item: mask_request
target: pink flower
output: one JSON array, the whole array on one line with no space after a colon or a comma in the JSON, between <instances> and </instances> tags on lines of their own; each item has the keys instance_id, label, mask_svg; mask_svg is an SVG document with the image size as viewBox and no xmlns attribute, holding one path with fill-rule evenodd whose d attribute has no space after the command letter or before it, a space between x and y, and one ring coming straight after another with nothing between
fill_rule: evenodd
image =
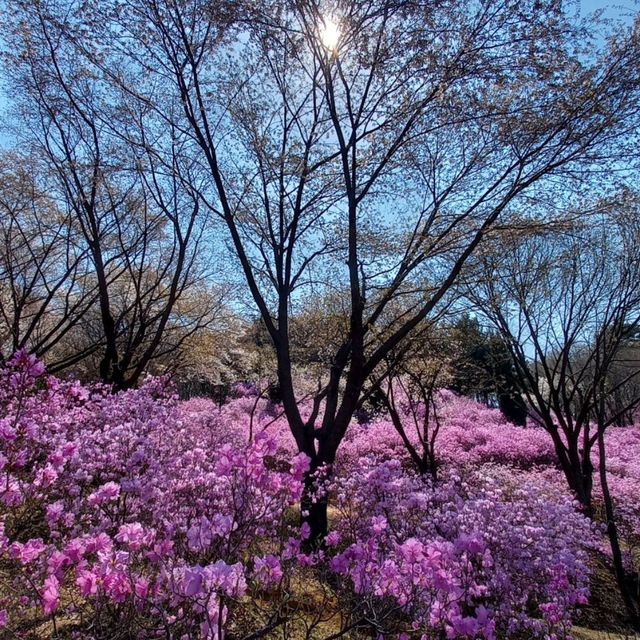
<instances>
[{"instance_id":1,"label":"pink flower","mask_svg":"<svg viewBox=\"0 0 640 640\"><path fill-rule=\"evenodd\" d=\"M87 500L89 504L94 506L104 504L104 503L116 500L120 494L120 486L114 482L107 482L89 496Z\"/></svg>"},{"instance_id":2,"label":"pink flower","mask_svg":"<svg viewBox=\"0 0 640 640\"><path fill-rule=\"evenodd\" d=\"M341 536L339 532L335 531L331 531L325 538L325 544L329 547L335 546L339 544L341 540Z\"/></svg>"},{"instance_id":3,"label":"pink flower","mask_svg":"<svg viewBox=\"0 0 640 640\"><path fill-rule=\"evenodd\" d=\"M3 479L0 490L0 500L6 507L15 507L21 505L24 501L23 493L19 484L14 478Z\"/></svg>"},{"instance_id":4,"label":"pink flower","mask_svg":"<svg viewBox=\"0 0 640 640\"><path fill-rule=\"evenodd\" d=\"M222 560L219 560L206 566L202 571L207 587L220 591L229 596L236 597L242 597L246 591L246 584L243 565L239 563L232 564L228 564Z\"/></svg>"},{"instance_id":5,"label":"pink flower","mask_svg":"<svg viewBox=\"0 0 640 640\"><path fill-rule=\"evenodd\" d=\"M85 541L75 538L74 537L65 547L65 553L70 562L74 564L78 564L82 559L85 552Z\"/></svg>"},{"instance_id":6,"label":"pink flower","mask_svg":"<svg viewBox=\"0 0 640 640\"><path fill-rule=\"evenodd\" d=\"M199 566L192 568L187 568L184 573L183 587L185 595L188 597L193 597L199 595L202 590L203 581L202 570Z\"/></svg>"},{"instance_id":7,"label":"pink flower","mask_svg":"<svg viewBox=\"0 0 640 640\"><path fill-rule=\"evenodd\" d=\"M48 505L46 511L46 521L50 528L54 527L60 520L64 513L65 508L63 501L57 501Z\"/></svg>"},{"instance_id":8,"label":"pink flower","mask_svg":"<svg viewBox=\"0 0 640 640\"><path fill-rule=\"evenodd\" d=\"M62 455L66 461L67 460L73 457L78 449L78 445L74 442L68 442L63 445L62 450Z\"/></svg>"},{"instance_id":9,"label":"pink flower","mask_svg":"<svg viewBox=\"0 0 640 640\"><path fill-rule=\"evenodd\" d=\"M463 617L457 614L452 617L450 622L451 626L447 629L447 637L452 638L467 637L471 638L475 637L478 627L477 620L473 617Z\"/></svg>"},{"instance_id":10,"label":"pink flower","mask_svg":"<svg viewBox=\"0 0 640 640\"><path fill-rule=\"evenodd\" d=\"M55 576L51 575L44 580L44 587L41 594L43 605L44 614L49 615L57 610L59 603L59 581Z\"/></svg>"},{"instance_id":11,"label":"pink flower","mask_svg":"<svg viewBox=\"0 0 640 640\"><path fill-rule=\"evenodd\" d=\"M198 520L191 525L187 532L188 547L193 551L205 551L211 545L213 538L213 534L211 522L209 520L206 516L202 516Z\"/></svg>"},{"instance_id":12,"label":"pink flower","mask_svg":"<svg viewBox=\"0 0 640 640\"><path fill-rule=\"evenodd\" d=\"M127 597L131 592L131 588L128 577L124 572L118 569L113 569L106 574L102 580L102 585L106 594L107 594L114 603L121 603L125 601Z\"/></svg>"},{"instance_id":13,"label":"pink flower","mask_svg":"<svg viewBox=\"0 0 640 640\"><path fill-rule=\"evenodd\" d=\"M424 557L424 545L419 541L414 538L410 538L401 545L400 550L403 557L410 563L419 563Z\"/></svg>"},{"instance_id":14,"label":"pink flower","mask_svg":"<svg viewBox=\"0 0 640 640\"><path fill-rule=\"evenodd\" d=\"M35 379L42 375L45 370L45 366L35 355L29 354L25 347L17 351L16 351L9 362L9 365L17 369L21 369L26 376Z\"/></svg>"},{"instance_id":15,"label":"pink flower","mask_svg":"<svg viewBox=\"0 0 640 640\"><path fill-rule=\"evenodd\" d=\"M345 574L349 571L350 565L348 558L345 554L340 554L332 559L330 562L330 568L335 572L339 574Z\"/></svg>"},{"instance_id":16,"label":"pink flower","mask_svg":"<svg viewBox=\"0 0 640 640\"><path fill-rule=\"evenodd\" d=\"M299 553L301 546L300 540L295 538L288 538L285 548L282 554L283 559L287 560L295 557Z\"/></svg>"},{"instance_id":17,"label":"pink flower","mask_svg":"<svg viewBox=\"0 0 640 640\"><path fill-rule=\"evenodd\" d=\"M310 459L306 454L300 453L294 457L291 463L291 474L296 480L301 481L305 478L304 477L308 472L310 468Z\"/></svg>"},{"instance_id":18,"label":"pink flower","mask_svg":"<svg viewBox=\"0 0 640 640\"><path fill-rule=\"evenodd\" d=\"M55 469L51 464L47 464L46 466L38 471L34 479L33 485L40 488L46 488L51 486L58 478L58 473Z\"/></svg>"},{"instance_id":19,"label":"pink flower","mask_svg":"<svg viewBox=\"0 0 640 640\"><path fill-rule=\"evenodd\" d=\"M5 419L0 419L0 440L3 440L8 443L12 443L16 438L16 432L15 428L11 425L9 420Z\"/></svg>"},{"instance_id":20,"label":"pink flower","mask_svg":"<svg viewBox=\"0 0 640 640\"><path fill-rule=\"evenodd\" d=\"M46 547L41 539L32 539L25 543L14 542L10 548L12 556L18 560L21 564L25 565L29 564L38 558L44 551Z\"/></svg>"},{"instance_id":21,"label":"pink flower","mask_svg":"<svg viewBox=\"0 0 640 640\"><path fill-rule=\"evenodd\" d=\"M383 516L374 516L371 520L371 524L372 530L374 534L379 534L383 532L387 528L388 524L387 519Z\"/></svg>"},{"instance_id":22,"label":"pink flower","mask_svg":"<svg viewBox=\"0 0 640 640\"><path fill-rule=\"evenodd\" d=\"M169 540L163 540L154 544L152 550L147 553L147 557L153 562L158 562L164 558L168 557L172 555L174 549L174 545L173 541Z\"/></svg>"},{"instance_id":23,"label":"pink flower","mask_svg":"<svg viewBox=\"0 0 640 640\"><path fill-rule=\"evenodd\" d=\"M471 535L463 534L456 540L456 545L460 550L467 551L473 555L481 553L485 550L485 546L483 542L477 534Z\"/></svg>"},{"instance_id":24,"label":"pink flower","mask_svg":"<svg viewBox=\"0 0 640 640\"><path fill-rule=\"evenodd\" d=\"M273 555L267 555L263 557L255 556L254 559L254 578L264 586L268 586L279 583L283 576L283 571L278 558Z\"/></svg>"},{"instance_id":25,"label":"pink flower","mask_svg":"<svg viewBox=\"0 0 640 640\"><path fill-rule=\"evenodd\" d=\"M56 550L49 557L47 563L48 569L50 574L54 575L60 579L62 578L64 568L71 564L70 560L65 554L61 552Z\"/></svg>"},{"instance_id":26,"label":"pink flower","mask_svg":"<svg viewBox=\"0 0 640 640\"><path fill-rule=\"evenodd\" d=\"M76 584L78 587L82 596L85 597L95 596L98 591L98 577L92 571L84 570L78 572L76 579Z\"/></svg>"},{"instance_id":27,"label":"pink flower","mask_svg":"<svg viewBox=\"0 0 640 640\"><path fill-rule=\"evenodd\" d=\"M143 577L139 577L135 582L134 587L134 591L137 597L144 600L148 597L149 593L149 583L147 579Z\"/></svg>"},{"instance_id":28,"label":"pink flower","mask_svg":"<svg viewBox=\"0 0 640 640\"><path fill-rule=\"evenodd\" d=\"M115 539L119 542L126 545L131 551L137 551L147 544L150 536L145 531L141 524L137 522L121 525Z\"/></svg>"},{"instance_id":29,"label":"pink flower","mask_svg":"<svg viewBox=\"0 0 640 640\"><path fill-rule=\"evenodd\" d=\"M88 538L86 543L85 552L86 554L98 553L111 550L113 545L110 537L106 533L102 532L95 536Z\"/></svg>"}]
</instances>

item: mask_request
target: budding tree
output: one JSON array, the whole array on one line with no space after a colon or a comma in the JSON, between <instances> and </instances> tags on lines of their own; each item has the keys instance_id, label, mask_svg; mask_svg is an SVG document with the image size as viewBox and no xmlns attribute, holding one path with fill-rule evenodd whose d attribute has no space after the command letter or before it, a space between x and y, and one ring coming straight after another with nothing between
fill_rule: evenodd
<instances>
[{"instance_id":1,"label":"budding tree","mask_svg":"<svg viewBox=\"0 0 640 640\"><path fill-rule=\"evenodd\" d=\"M594 478L593 452L598 451L600 480L616 577L631 620L637 628L640 623L640 605L632 587L622 557L612 499L608 489L604 432L640 404L640 393L632 393L640 379L640 366L620 366L628 346L628 340L640 324L640 217L637 198L624 194L620 201L604 203L592 212L554 229L526 234L512 232L500 235L500 248L477 256L478 270L468 293L470 298L499 331L511 353L532 418L550 434L560 466L569 486L587 513L591 515Z\"/></svg>"},{"instance_id":2,"label":"budding tree","mask_svg":"<svg viewBox=\"0 0 640 640\"><path fill-rule=\"evenodd\" d=\"M18 95L12 106L22 125L15 136L49 170L48 195L64 213L64 224L74 236L65 249L86 256L91 272L87 277L94 293L90 313L83 313L85 351L100 353L98 368L101 379L119 389L133 386L153 362L177 350L195 331L212 321L212 304L203 304L198 311L188 304L188 294L201 284L207 298L211 287L204 285L206 270L198 250L203 236L207 212L203 211L197 191L200 178L196 167L178 158L178 133L114 84L107 84L80 55L70 36L77 32L80 8L71 3L15 3L5 17L6 37L9 47L5 55L5 70ZM41 211L40 220L49 215Z\"/></svg>"},{"instance_id":3,"label":"budding tree","mask_svg":"<svg viewBox=\"0 0 640 640\"><path fill-rule=\"evenodd\" d=\"M46 177L35 160L6 152L0 159L0 360L4 360L20 349L25 348L42 358L46 358L52 372L77 363L92 353L97 345L89 345L87 349L77 349L70 353L60 353L60 346L97 300L97 292L91 281L86 249L79 244L68 213L58 207L54 199L48 195Z\"/></svg>"},{"instance_id":4,"label":"budding tree","mask_svg":"<svg viewBox=\"0 0 640 640\"><path fill-rule=\"evenodd\" d=\"M274 0L212 4L201 0L138 0L79 7L56 17L80 58L105 85L113 86L176 133L177 169L195 167L207 177L196 185L201 203L224 225L231 248L274 347L283 406L297 447L310 457L312 471L333 462L367 382L394 349L398 349L446 299L451 286L487 231L499 220L506 224L515 205L536 189L548 187L555 178L578 180L586 167L601 157L634 108L639 71L637 33L623 33L601 58L581 46L589 40L555 1L513 0L363 3L350 1ZM289 318L309 295L327 295L346 292L347 329L320 381L309 417L301 415L292 365ZM303 508L316 539L326 530L326 500L305 501ZM158 158L168 150L147 139Z\"/></svg>"}]
</instances>

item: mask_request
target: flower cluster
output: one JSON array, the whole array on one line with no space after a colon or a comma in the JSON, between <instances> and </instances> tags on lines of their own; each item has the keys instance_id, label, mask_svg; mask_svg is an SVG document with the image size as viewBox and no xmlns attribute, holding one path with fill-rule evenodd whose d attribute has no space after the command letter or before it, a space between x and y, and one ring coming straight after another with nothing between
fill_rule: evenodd
<instances>
[{"instance_id":1,"label":"flower cluster","mask_svg":"<svg viewBox=\"0 0 640 640\"><path fill-rule=\"evenodd\" d=\"M337 524L338 533L347 547L332 560L332 568L352 582L354 590L363 597L376 619L393 619L393 610L409 619L407 632L427 637L482 638L509 637L526 632L527 637L564 637L570 627L573 608L588 601L588 547L597 544L591 523L577 512L572 500L543 474L532 472L516 479L507 469L490 465L463 480L453 472L436 484L403 468L398 461L379 462L374 458L364 459L361 477L340 478L336 483L337 504L342 515Z\"/></svg>"},{"instance_id":2,"label":"flower cluster","mask_svg":"<svg viewBox=\"0 0 640 640\"><path fill-rule=\"evenodd\" d=\"M505 464L526 469L532 466L553 466L557 462L551 438L543 429L535 426L519 427L507 422L500 410L490 408L446 390L441 390L435 398L435 412L432 408L431 427L432 431L437 421L439 427L435 443L436 457L439 463L458 466L491 463ZM341 452L341 459L345 462L355 460L364 455L374 455L381 460L406 458L405 446L390 420L383 414L370 423L352 426ZM411 410L402 411L403 405L399 401L397 405L404 419L406 435L419 452L421 448L413 414L421 407L412 406Z\"/></svg>"},{"instance_id":3,"label":"flower cluster","mask_svg":"<svg viewBox=\"0 0 640 640\"><path fill-rule=\"evenodd\" d=\"M638 498L638 487L640 487L640 427L636 425L628 427L610 427L605 434L606 450L606 464L608 483L612 497L617 526L623 542L622 549L629 574L637 573L640 569L639 559L640 543L640 502ZM600 484L596 482L594 493L597 508L601 497ZM597 470L599 463L597 452L594 456L594 464Z\"/></svg>"}]
</instances>

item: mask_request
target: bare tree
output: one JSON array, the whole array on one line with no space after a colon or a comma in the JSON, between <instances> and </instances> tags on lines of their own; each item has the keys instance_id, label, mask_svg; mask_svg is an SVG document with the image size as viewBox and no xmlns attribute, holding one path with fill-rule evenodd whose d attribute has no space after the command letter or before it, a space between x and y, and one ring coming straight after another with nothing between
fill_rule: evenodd
<instances>
[{"instance_id":1,"label":"bare tree","mask_svg":"<svg viewBox=\"0 0 640 640\"><path fill-rule=\"evenodd\" d=\"M140 104L130 102L112 86L106 87L88 66L79 65L75 48L66 37L74 7L51 4L18 2L12 5L13 13L8 19L8 39L14 50L6 59L7 72L22 95L15 105L23 125L18 137L46 162L54 179L50 182L51 195L67 210L68 223L90 260L100 329L89 342L90 348L100 351L99 376L117 389L133 386L151 362L177 348L190 335L211 321L212 308L203 305L198 314L179 313L179 304L184 294L204 279L206 262L197 257L207 218L197 194L198 176L177 158L179 141L176 130L152 120ZM180 337L170 339L171 331Z\"/></svg>"},{"instance_id":2,"label":"bare tree","mask_svg":"<svg viewBox=\"0 0 640 640\"><path fill-rule=\"evenodd\" d=\"M599 451L599 476L603 493L616 575L630 615L635 625L640 623L637 600L629 590L621 556L611 498L606 477L604 435L606 430L640 403L640 394L628 395L621 404L619 390L634 388L640 372L639 368L626 369L626 376L612 375L630 333L634 332L640 322L640 218L637 199L624 193L620 200L601 204L595 211L561 227L531 234L502 233L499 252L487 252L478 259L481 277L473 283L469 296L499 331L510 350L532 417L551 435L560 466L569 486L588 514L592 514L592 496L594 477L593 448Z\"/></svg>"},{"instance_id":3,"label":"bare tree","mask_svg":"<svg viewBox=\"0 0 640 640\"><path fill-rule=\"evenodd\" d=\"M311 458L312 470L332 464L367 381L392 350L398 348L443 301L465 263L496 220L507 220L511 209L534 185L549 186L552 177L575 180L581 168L597 159L637 105L638 60L637 31L623 32L603 57L596 60L577 45L586 34L573 26L555 3L496 1L474 4L445 1L440 3L270 2L233 5L238 14L213 13L209 3L148 0L101 11L99 24L118 24L93 39L120 34L107 66L93 48L76 40L94 65L143 103L152 106L187 137L190 156L209 173L211 184L201 192L204 201L227 226L232 246L276 351L279 383L287 418L298 448ZM290 316L303 293L337 290L347 290L349 327L319 387L310 417L300 415L291 362ZM326 531L326 503L304 501L314 539Z\"/></svg>"},{"instance_id":4,"label":"bare tree","mask_svg":"<svg viewBox=\"0 0 640 640\"><path fill-rule=\"evenodd\" d=\"M284 0L213 5L202 0L142 0L58 10L50 21L63 26L57 34L104 84L118 89L142 113L150 114L175 134L180 168L195 167L206 176L199 184L184 180L227 228L231 246L275 349L280 390L290 429L299 449L311 458L310 489L316 469L332 464L370 375L441 305L468 259L497 220L507 225L511 210L533 190L550 188L558 177L566 183L583 178L586 170L605 156L637 107L638 31L621 32L602 57L584 48L589 33L571 23L556 2L501 0L467 4L451 0L433 3ZM290 317L307 295L346 292L347 331L318 386L311 415L304 419L298 408L290 341ZM327 529L327 503L305 499L302 508L317 540ZM148 137L148 145L167 167L166 148Z\"/></svg>"},{"instance_id":5,"label":"bare tree","mask_svg":"<svg viewBox=\"0 0 640 640\"><path fill-rule=\"evenodd\" d=\"M588 511L591 507L593 472L590 453L597 442L597 433L591 433L595 396L603 383L607 382L607 406L616 389L635 377L640 370L633 370L626 379L609 384L611 370L629 329L640 321L640 244L640 221L633 203L628 203L620 210L588 215L580 222L564 226L564 230L531 234L502 234L498 253L489 251L481 257L481 278L473 283L469 296L500 332L511 352L532 416L551 434L561 466L570 487ZM631 400L631 406L619 407L602 428L614 423L620 414L640 401L638 397Z\"/></svg>"},{"instance_id":6,"label":"bare tree","mask_svg":"<svg viewBox=\"0 0 640 640\"><path fill-rule=\"evenodd\" d=\"M19 349L25 348L42 358L46 357L53 371L75 364L88 356L97 345L89 345L88 349L78 349L60 358L47 358L85 315L97 298L95 289L90 282L86 249L79 243L68 213L58 207L56 202L46 194L46 180L36 162L12 153L5 153L0 162L0 358L4 359Z\"/></svg>"},{"instance_id":7,"label":"bare tree","mask_svg":"<svg viewBox=\"0 0 640 640\"><path fill-rule=\"evenodd\" d=\"M604 507L604 515L606 523L606 529L612 554L612 563L618 586L630 620L635 630L640 630L640 597L637 586L637 572L629 571L628 566L624 560L613 497L610 490L606 465L606 456L605 433L606 428L617 421L622 413L636 406L640 401L640 393L632 397L627 395L627 402L621 407L620 403L614 400L612 409L610 386L607 382L607 375L599 377L599 383L593 389L594 416L596 431L598 458L598 474ZM606 363L607 357L606 349L596 355L594 366L598 371Z\"/></svg>"},{"instance_id":8,"label":"bare tree","mask_svg":"<svg viewBox=\"0 0 640 640\"><path fill-rule=\"evenodd\" d=\"M383 374L370 389L379 391L379 396L416 469L422 474L429 473L435 481L438 476L438 459L436 446L441 424L438 404L438 392L449 385L451 377L451 359L442 349L445 331L430 327L399 353L390 354L381 370Z\"/></svg>"},{"instance_id":9,"label":"bare tree","mask_svg":"<svg viewBox=\"0 0 640 640\"><path fill-rule=\"evenodd\" d=\"M607 412L616 416L616 426L627 426L634 423L636 416L634 409L634 399L640 396L640 379L636 373L640 367L640 356L638 338L638 329L632 326L625 328L625 335L613 361L610 363L608 379L609 391L607 398Z\"/></svg>"}]
</instances>

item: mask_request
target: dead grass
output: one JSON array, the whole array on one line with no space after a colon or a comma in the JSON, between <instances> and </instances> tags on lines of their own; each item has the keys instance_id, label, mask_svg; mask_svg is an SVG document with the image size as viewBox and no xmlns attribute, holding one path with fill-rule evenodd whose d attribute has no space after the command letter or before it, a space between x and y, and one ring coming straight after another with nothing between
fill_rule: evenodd
<instances>
[{"instance_id":1,"label":"dead grass","mask_svg":"<svg viewBox=\"0 0 640 640\"><path fill-rule=\"evenodd\" d=\"M630 633L619 633L603 631L599 631L578 626L573 626L572 633L575 639L576 640L637 640L640 636Z\"/></svg>"},{"instance_id":2,"label":"dead grass","mask_svg":"<svg viewBox=\"0 0 640 640\"><path fill-rule=\"evenodd\" d=\"M589 632L597 635L583 636L590 640L598 638L603 640L623 638L633 638L637 637L628 626L626 620L626 609L619 592L617 584L609 561L604 555L593 553L591 560L593 571L590 583L590 604L582 609L577 620L579 624L576 629Z\"/></svg>"}]
</instances>

